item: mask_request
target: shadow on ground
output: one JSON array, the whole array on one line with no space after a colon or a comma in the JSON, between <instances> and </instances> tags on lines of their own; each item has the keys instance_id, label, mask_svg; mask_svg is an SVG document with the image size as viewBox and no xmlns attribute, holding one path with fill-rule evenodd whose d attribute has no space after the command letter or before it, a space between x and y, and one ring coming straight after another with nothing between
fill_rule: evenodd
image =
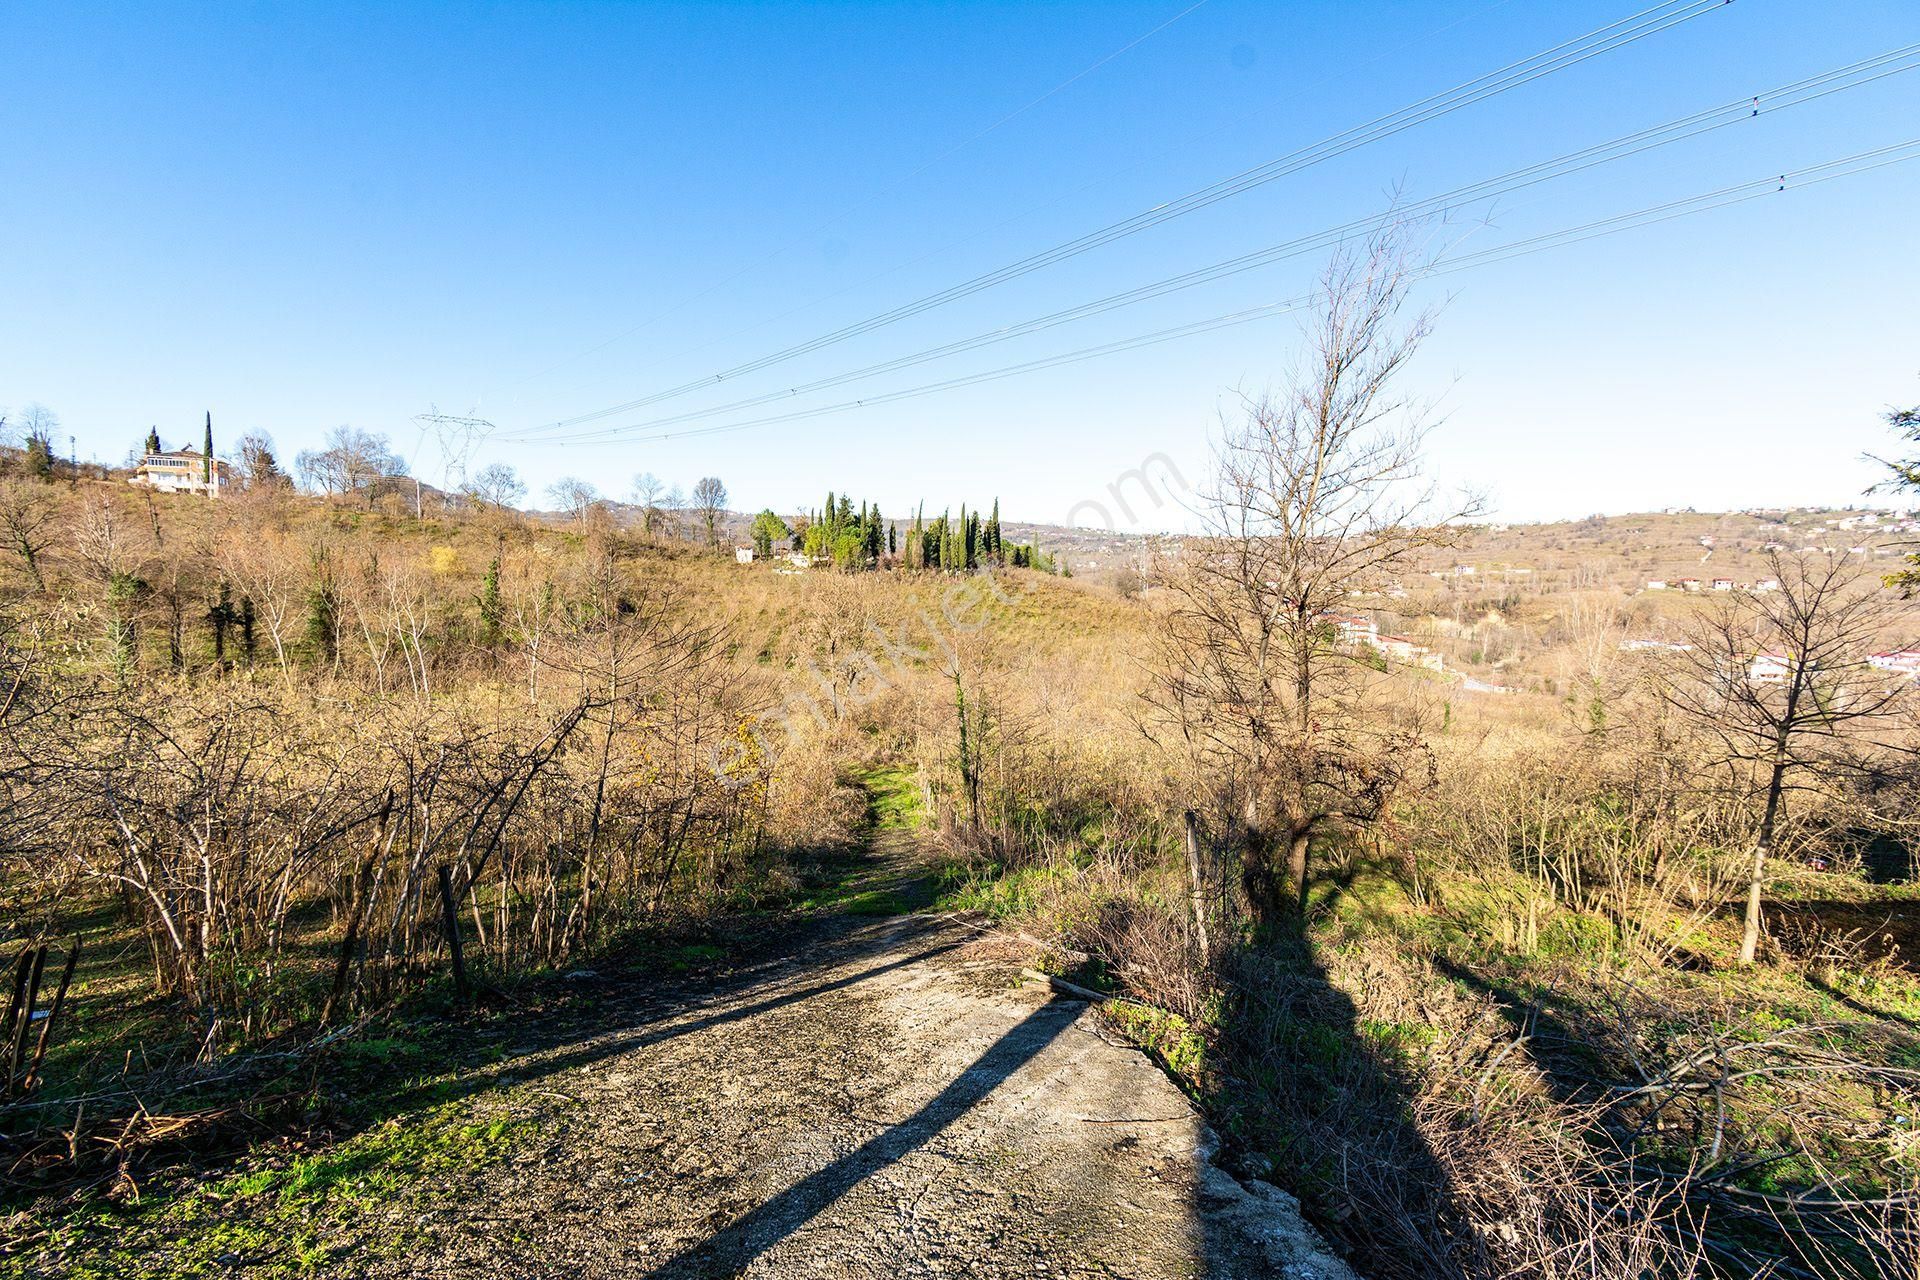
<instances>
[{"instance_id":1,"label":"shadow on ground","mask_svg":"<svg viewBox=\"0 0 1920 1280\"><path fill-rule=\"evenodd\" d=\"M1349 994L1333 981L1312 940L1287 930L1231 953L1221 964L1229 993L1219 1049L1225 1086L1212 1107L1229 1149L1223 1160L1297 1194L1308 1219L1369 1280L1427 1280L1488 1274L1476 1234L1458 1210L1448 1176L1414 1121L1412 1083L1391 1031L1365 1024ZM1208 1257L1222 1261L1230 1244L1209 1230Z\"/></svg>"}]
</instances>

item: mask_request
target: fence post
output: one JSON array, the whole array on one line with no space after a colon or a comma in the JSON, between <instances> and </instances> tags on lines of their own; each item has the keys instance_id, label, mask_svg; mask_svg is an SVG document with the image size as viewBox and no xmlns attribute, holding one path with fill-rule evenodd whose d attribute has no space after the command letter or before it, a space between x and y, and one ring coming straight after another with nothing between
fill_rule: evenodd
<instances>
[{"instance_id":1,"label":"fence post","mask_svg":"<svg viewBox=\"0 0 1920 1280\"><path fill-rule=\"evenodd\" d=\"M16 1025L23 1027L30 1017L30 1013L21 1007L25 1001L27 984L33 961L34 947L30 944L26 944L15 961L11 995L4 1024L0 1024L0 1064L9 1064L16 1035ZM12 1091L12 1072L10 1067L0 1085L0 1097L10 1096Z\"/></svg>"},{"instance_id":2,"label":"fence post","mask_svg":"<svg viewBox=\"0 0 1920 1280\"><path fill-rule=\"evenodd\" d=\"M442 865L437 873L443 910L443 925L449 949L457 996L463 1005L469 1001L469 988L463 960L456 900L452 884L451 866Z\"/></svg>"},{"instance_id":3,"label":"fence post","mask_svg":"<svg viewBox=\"0 0 1920 1280\"><path fill-rule=\"evenodd\" d=\"M24 1093L24 1082L18 1079L24 1062L34 1013L38 1000L48 948L43 942L33 953L24 999L19 1008L13 1041L8 1059L6 1091L11 1094L18 1085Z\"/></svg>"},{"instance_id":4,"label":"fence post","mask_svg":"<svg viewBox=\"0 0 1920 1280\"><path fill-rule=\"evenodd\" d=\"M1211 965L1212 954L1206 918L1205 878L1200 849L1199 822L1194 810L1188 809L1184 814L1186 849L1190 882L1190 903L1202 966Z\"/></svg>"},{"instance_id":5,"label":"fence post","mask_svg":"<svg viewBox=\"0 0 1920 1280\"><path fill-rule=\"evenodd\" d=\"M23 1081L23 1091L33 1089L38 1084L38 1075L46 1054L54 1024L62 1011L69 987L74 974L81 948L81 937L76 933L70 946L62 974L47 1017L42 1023L35 1050Z\"/></svg>"}]
</instances>

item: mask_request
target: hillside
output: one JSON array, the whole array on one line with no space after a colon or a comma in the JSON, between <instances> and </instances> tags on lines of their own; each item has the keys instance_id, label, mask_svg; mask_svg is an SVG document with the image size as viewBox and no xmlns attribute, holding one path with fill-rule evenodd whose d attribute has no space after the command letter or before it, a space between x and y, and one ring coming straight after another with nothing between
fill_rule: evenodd
<instances>
[{"instance_id":1,"label":"hillside","mask_svg":"<svg viewBox=\"0 0 1920 1280\"><path fill-rule=\"evenodd\" d=\"M653 532L603 506L561 516L261 489L207 502L106 480L0 478L0 520L25 535L0 553L11 701L0 740L0 899L24 1003L48 1014L45 1057L0 1105L8 1149L6 1275L399 1273L425 1255L503 1267L529 1245L611 1270L651 1256L663 1275L835 1255L927 1211L913 1257L954 1259L980 1229L1049 1264L1148 1255L1164 1274L1238 1274L1256 1240L1339 1275L1290 1206L1364 1273L1394 1277L1462 1220L1513 1214L1513 1188L1603 1187L1654 1233L1618 1234L1578 1189L1497 1248L1518 1272L1572 1249L1598 1267L1685 1249L1679 1213L1781 1188L1844 1188L1823 1224L1885 1254L1861 1206L1897 1182L1883 1137L1901 1111L1920 982L1906 964L1912 849L1897 813L1915 783L1896 754L1858 757L1866 775L1806 776L1768 878L1762 962L1746 968L1735 897L1753 831L1746 792L1660 692L1685 673L1623 646L1761 596L1646 587L1669 563L1755 574L1774 535L1884 547L1905 534L1840 513L1662 515L1478 530L1330 610L1374 637L1361 644L1316 615L1302 651L1323 688L1324 759L1360 814L1310 840L1297 927L1234 833L1245 812L1208 772L1231 736L1192 668L1202 545L1153 563L1142 580L977 563L972 572L738 560L695 528ZM1620 1099L1651 1096L1691 1127L1731 1124L1735 1162L1623 1184L1612 1157L1668 1161L1662 1146L1617 1145ZM1034 1171L1063 1162L1170 1189L1146 1203ZM1129 1226L1108 1240L1068 1245L1037 1228L1062 1206ZM1784 1246L1735 1214L1721 1245L1756 1266ZM1663 1072L1711 1061L1728 1122ZM736 1136L708 1155L692 1130L642 1120L686 1108ZM1787 1141L1822 1153L1757 1176L1747 1163ZM1915 623L1912 603L1869 591L1886 635ZM1076 554L1066 534L1008 522L1007 536ZM743 1054L754 1070L694 1073L687 1056ZM1052 1097L1060 1132L1036 1138L1027 1098ZM630 1169L581 1198L570 1168ZM69 953L78 963L57 1012L50 992ZM647 1202L651 1234L610 1227ZM1183 1090L1221 1139L1172 1109ZM792 1169L792 1195L752 1170Z\"/></svg>"}]
</instances>

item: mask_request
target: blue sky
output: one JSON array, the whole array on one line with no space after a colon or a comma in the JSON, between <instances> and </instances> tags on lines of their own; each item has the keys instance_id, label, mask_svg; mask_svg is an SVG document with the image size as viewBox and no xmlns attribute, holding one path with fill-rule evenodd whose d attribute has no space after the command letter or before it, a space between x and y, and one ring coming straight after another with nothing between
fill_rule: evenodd
<instances>
[{"instance_id":1,"label":"blue sky","mask_svg":"<svg viewBox=\"0 0 1920 1280\"><path fill-rule=\"evenodd\" d=\"M1155 452L1198 475L1209 436L1237 392L1279 380L1300 340L1295 320L1270 320L944 394L727 434L563 445L508 442L530 428L659 391L801 341L1024 257L1623 17L1635 0L1352 0L1105 3L10 4L1 9L0 406L51 405L83 454L118 459L150 426L185 440L208 409L224 441L263 428L289 457L343 422L387 433L431 481L448 465L412 420L432 406L498 423L467 463L510 462L538 489L570 473L623 497L641 470L681 483L720 474L739 508L797 508L832 486L879 498L890 511L999 497L1010 516L1051 521ZM1879 413L1920 399L1920 162L1445 278L1424 287L1442 314L1411 381L1446 411L1430 452L1441 479L1484 489L1511 520L1683 505L1856 501L1875 473L1859 456L1889 443ZM752 376L595 424L618 425L789 386L1021 320L1379 211L1394 189L1416 199L1920 40L1920 7L1907 0L1740 0L1683 26L1056 267ZM1512 196L1449 229L1469 251L1920 136L1920 71ZM1299 295L1318 264L1305 259L793 403L802 408L1002 367Z\"/></svg>"}]
</instances>

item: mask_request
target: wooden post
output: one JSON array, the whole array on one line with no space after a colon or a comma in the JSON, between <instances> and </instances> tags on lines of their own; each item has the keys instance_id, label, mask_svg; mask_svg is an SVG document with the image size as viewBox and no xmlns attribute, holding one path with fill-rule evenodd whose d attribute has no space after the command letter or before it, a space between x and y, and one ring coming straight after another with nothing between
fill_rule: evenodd
<instances>
[{"instance_id":1,"label":"wooden post","mask_svg":"<svg viewBox=\"0 0 1920 1280\"><path fill-rule=\"evenodd\" d=\"M23 1008L28 977L32 966L33 947L25 946L16 958L11 996L4 1024L0 1022L0 1062L10 1058L12 1044L15 1039L17 1025L24 1025L30 1015ZM0 1096L7 1096L11 1094L12 1076L10 1070L0 1082Z\"/></svg>"},{"instance_id":2,"label":"wooden post","mask_svg":"<svg viewBox=\"0 0 1920 1280\"><path fill-rule=\"evenodd\" d=\"M1200 849L1199 822L1194 810L1188 809L1184 815L1186 849L1190 881L1190 903L1202 967L1211 965L1212 953L1206 918L1205 878Z\"/></svg>"},{"instance_id":3,"label":"wooden post","mask_svg":"<svg viewBox=\"0 0 1920 1280\"><path fill-rule=\"evenodd\" d=\"M372 878L376 862L384 848L395 796L390 789L387 793L374 835L355 879L350 886L350 898L346 928L337 962L332 987L321 1012L321 1026L329 1025L336 1010L342 1006L346 997L362 921L367 910Z\"/></svg>"},{"instance_id":4,"label":"wooden post","mask_svg":"<svg viewBox=\"0 0 1920 1280\"><path fill-rule=\"evenodd\" d=\"M24 991L24 998L18 1002L13 1038L8 1055L5 1091L12 1094L19 1079L21 1068L25 1059L25 1051L34 1008L37 1002L48 947L43 944L33 951Z\"/></svg>"},{"instance_id":5,"label":"wooden post","mask_svg":"<svg viewBox=\"0 0 1920 1280\"><path fill-rule=\"evenodd\" d=\"M456 897L453 890L451 867L443 864L437 873L443 910L443 925L450 953L458 1000L464 1005L469 1001L469 990L462 953Z\"/></svg>"},{"instance_id":6,"label":"wooden post","mask_svg":"<svg viewBox=\"0 0 1920 1280\"><path fill-rule=\"evenodd\" d=\"M36 1044L35 1051L23 1081L22 1092L30 1091L34 1086L47 1049L54 1023L61 1013L70 983L74 974L81 947L80 937L76 934L71 945L57 990L49 1009L48 1016L43 1022Z\"/></svg>"}]
</instances>

